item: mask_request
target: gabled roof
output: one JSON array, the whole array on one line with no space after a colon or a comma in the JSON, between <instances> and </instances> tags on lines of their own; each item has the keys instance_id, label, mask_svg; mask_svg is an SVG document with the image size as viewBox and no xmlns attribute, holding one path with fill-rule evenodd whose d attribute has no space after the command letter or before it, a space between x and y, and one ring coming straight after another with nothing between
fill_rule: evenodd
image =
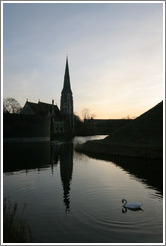
<instances>
[{"instance_id":1,"label":"gabled roof","mask_svg":"<svg viewBox=\"0 0 166 246\"><path fill-rule=\"evenodd\" d=\"M48 104L46 103L40 102L38 103L40 110L41 114L46 114L50 113L50 114L54 113L52 112L53 110L55 115L56 117L56 118L60 119L61 117L60 111L57 105Z\"/></svg>"},{"instance_id":2,"label":"gabled roof","mask_svg":"<svg viewBox=\"0 0 166 246\"><path fill-rule=\"evenodd\" d=\"M39 114L40 112L38 104L32 102L28 102L28 100L25 105L27 105L31 108L34 113ZM25 106L24 105L24 107L25 107ZM24 108L23 107L23 109L24 109Z\"/></svg>"},{"instance_id":3,"label":"gabled roof","mask_svg":"<svg viewBox=\"0 0 166 246\"><path fill-rule=\"evenodd\" d=\"M55 118L60 121L61 117L60 111L57 105L54 105L42 102L38 102L38 105L37 103L29 102L27 101L23 109L24 114L25 112L24 108L28 108L27 107L31 109L35 114L40 115L46 115L50 114L50 116L53 112L51 111L54 111Z\"/></svg>"},{"instance_id":4,"label":"gabled roof","mask_svg":"<svg viewBox=\"0 0 166 246\"><path fill-rule=\"evenodd\" d=\"M52 105L47 103L39 102L38 103L38 104L40 111L41 114L47 114L52 112ZM54 107L55 109L55 104Z\"/></svg>"}]
</instances>

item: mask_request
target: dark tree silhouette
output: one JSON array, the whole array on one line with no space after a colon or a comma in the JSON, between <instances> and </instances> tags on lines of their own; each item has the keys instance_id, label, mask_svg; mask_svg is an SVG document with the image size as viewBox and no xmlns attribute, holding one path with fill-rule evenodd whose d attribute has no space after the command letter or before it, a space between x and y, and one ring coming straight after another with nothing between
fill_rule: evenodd
<instances>
[{"instance_id":1,"label":"dark tree silhouette","mask_svg":"<svg viewBox=\"0 0 166 246\"><path fill-rule=\"evenodd\" d=\"M6 113L15 113L19 114L21 110L21 106L17 100L13 98L7 97L9 98L4 98L3 101L3 112Z\"/></svg>"}]
</instances>

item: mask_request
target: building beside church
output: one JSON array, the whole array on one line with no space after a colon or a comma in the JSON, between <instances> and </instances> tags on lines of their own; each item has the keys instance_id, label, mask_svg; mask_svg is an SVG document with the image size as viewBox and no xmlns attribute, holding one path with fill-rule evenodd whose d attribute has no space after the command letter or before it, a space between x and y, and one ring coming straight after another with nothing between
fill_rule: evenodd
<instances>
[{"instance_id":1,"label":"building beside church","mask_svg":"<svg viewBox=\"0 0 166 246\"><path fill-rule=\"evenodd\" d=\"M52 104L50 104L42 102L35 103L27 101L24 106L21 112L21 114L34 115L42 115L49 116L50 118L50 134L52 139L57 136L72 136L74 133L74 124L73 103L73 96L70 83L69 67L68 62L68 58L66 58L66 64L65 71L63 88L61 93L60 110L57 105L54 105L54 100L52 100Z\"/></svg>"}]
</instances>

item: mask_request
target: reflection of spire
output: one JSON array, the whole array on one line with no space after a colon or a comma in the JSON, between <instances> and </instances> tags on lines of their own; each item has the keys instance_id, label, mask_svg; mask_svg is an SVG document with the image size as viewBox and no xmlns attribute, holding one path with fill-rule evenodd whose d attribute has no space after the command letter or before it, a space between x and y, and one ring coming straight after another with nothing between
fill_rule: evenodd
<instances>
[{"instance_id":1,"label":"reflection of spire","mask_svg":"<svg viewBox=\"0 0 166 246\"><path fill-rule=\"evenodd\" d=\"M59 145L52 143L51 146L51 164L52 174L54 174L54 165L55 167L58 163L59 159Z\"/></svg>"},{"instance_id":2,"label":"reflection of spire","mask_svg":"<svg viewBox=\"0 0 166 246\"><path fill-rule=\"evenodd\" d=\"M63 200L65 204L66 208L66 211L70 211L70 196L69 198L70 190L70 185L72 177L73 167L73 143L66 143L61 145L60 158L60 171L63 188L64 194L63 196L64 200Z\"/></svg>"}]
</instances>

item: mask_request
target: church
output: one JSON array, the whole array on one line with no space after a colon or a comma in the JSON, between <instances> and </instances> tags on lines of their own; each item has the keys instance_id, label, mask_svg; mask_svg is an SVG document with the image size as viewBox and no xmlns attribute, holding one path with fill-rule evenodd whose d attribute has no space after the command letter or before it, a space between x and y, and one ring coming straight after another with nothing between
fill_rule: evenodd
<instances>
[{"instance_id":1,"label":"church","mask_svg":"<svg viewBox=\"0 0 166 246\"><path fill-rule=\"evenodd\" d=\"M74 123L73 102L73 94L71 89L70 80L69 69L68 60L68 56L66 59L66 63L64 79L63 88L61 93L60 108L60 110L57 105L54 105L54 100L52 100L52 104L50 104L42 102L35 103L27 101L24 106L21 112L21 114L34 115L42 115L49 116L50 118L50 134L51 139L53 139L57 136L73 136L74 134Z\"/></svg>"}]
</instances>

